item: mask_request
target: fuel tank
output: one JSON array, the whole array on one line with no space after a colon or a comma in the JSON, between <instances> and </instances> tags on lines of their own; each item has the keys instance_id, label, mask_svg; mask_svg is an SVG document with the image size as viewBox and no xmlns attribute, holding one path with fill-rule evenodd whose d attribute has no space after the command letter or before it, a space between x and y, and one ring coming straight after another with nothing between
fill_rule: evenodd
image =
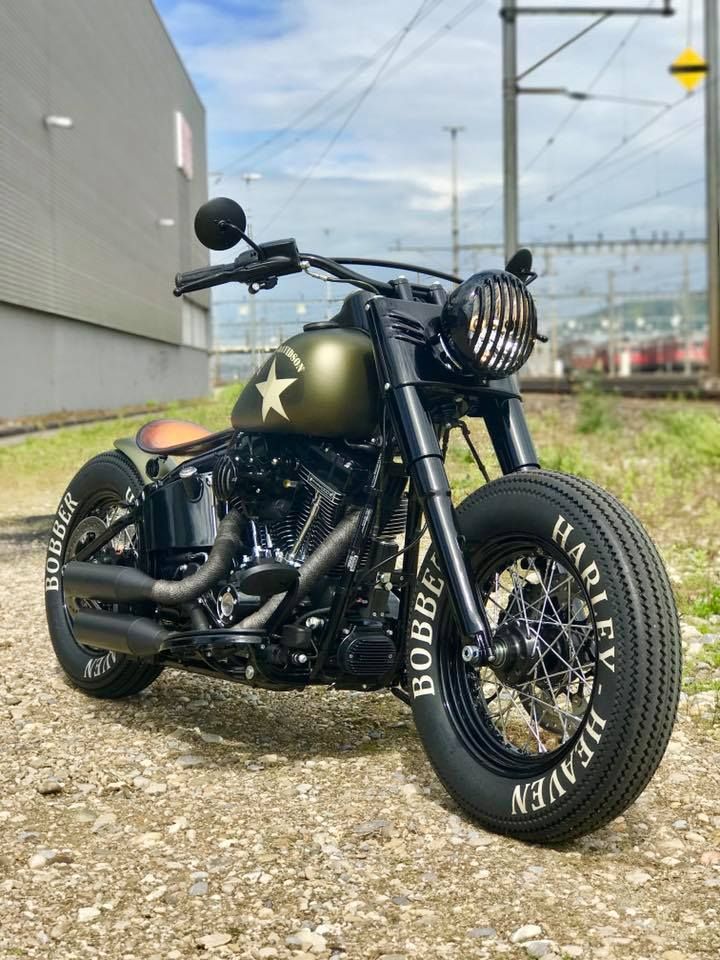
<instances>
[{"instance_id":1,"label":"fuel tank","mask_svg":"<svg viewBox=\"0 0 720 960\"><path fill-rule=\"evenodd\" d=\"M330 327L306 331L285 341L257 371L243 389L232 412L232 428L253 433L297 434L362 441L372 437L378 422L379 390L371 340L367 334L358 330Z\"/></svg>"}]
</instances>

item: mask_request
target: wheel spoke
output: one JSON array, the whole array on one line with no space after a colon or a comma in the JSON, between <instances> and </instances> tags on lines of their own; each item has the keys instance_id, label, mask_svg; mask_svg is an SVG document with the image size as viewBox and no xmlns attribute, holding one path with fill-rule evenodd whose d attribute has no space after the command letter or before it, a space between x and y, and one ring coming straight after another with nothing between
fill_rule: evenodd
<instances>
[{"instance_id":1,"label":"wheel spoke","mask_svg":"<svg viewBox=\"0 0 720 960\"><path fill-rule=\"evenodd\" d=\"M477 708L483 712L508 748L533 755L544 754L566 743L577 730L589 705L595 680L594 642L596 630L587 593L578 576L555 557L533 549L531 553L517 553L498 564L491 574L483 578L486 612L495 636L504 638L505 657L497 668L483 667L478 674Z\"/></svg>"}]
</instances>

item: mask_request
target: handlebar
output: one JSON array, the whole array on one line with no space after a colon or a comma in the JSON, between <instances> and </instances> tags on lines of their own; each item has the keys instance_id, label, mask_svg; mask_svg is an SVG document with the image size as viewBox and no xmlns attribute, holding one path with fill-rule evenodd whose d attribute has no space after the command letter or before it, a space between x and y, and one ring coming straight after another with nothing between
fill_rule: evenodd
<instances>
[{"instance_id":1,"label":"handlebar","mask_svg":"<svg viewBox=\"0 0 720 960\"><path fill-rule=\"evenodd\" d=\"M234 281L250 285L267 283L270 279L301 271L300 257L294 240L268 242L258 247L260 253L253 249L243 252L232 263L218 264L177 274L175 280L174 295L178 297L186 293Z\"/></svg>"},{"instance_id":2,"label":"handlebar","mask_svg":"<svg viewBox=\"0 0 720 960\"><path fill-rule=\"evenodd\" d=\"M299 253L295 240L289 239L260 244L257 248L243 252L231 263L213 265L177 274L175 280L174 295L178 297L184 294L231 282L239 282L248 285L252 293L275 286L279 277L301 272L311 266L322 269L333 278L385 296L393 296L393 286L386 282L352 271L346 264L365 264L383 267L395 267L414 272L421 272L457 283L461 282L460 278L436 271L394 261L376 261L358 258L346 258L330 259L311 254Z\"/></svg>"}]
</instances>

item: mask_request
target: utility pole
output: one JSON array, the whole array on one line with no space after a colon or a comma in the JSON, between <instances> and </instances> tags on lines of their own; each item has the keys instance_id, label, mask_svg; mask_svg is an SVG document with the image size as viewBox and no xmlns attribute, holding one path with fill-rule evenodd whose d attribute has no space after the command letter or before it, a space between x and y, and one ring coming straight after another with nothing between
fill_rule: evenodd
<instances>
[{"instance_id":1,"label":"utility pole","mask_svg":"<svg viewBox=\"0 0 720 960\"><path fill-rule=\"evenodd\" d=\"M614 377L617 371L616 358L616 321L614 291L614 270L608 270L608 372L610 376Z\"/></svg>"},{"instance_id":2,"label":"utility pole","mask_svg":"<svg viewBox=\"0 0 720 960\"><path fill-rule=\"evenodd\" d=\"M517 110L517 98L520 93L541 93L556 94L563 91L559 88L520 88L519 82L609 17L615 15L637 16L646 15L670 16L674 13L670 0L662 0L662 6L615 6L604 4L588 6L518 6L517 0L503 0L499 11L502 21L503 77L503 176L504 248L506 262L519 247L518 131ZM594 21L544 56L518 75L517 64L517 18L526 15L539 16L586 15L596 17ZM706 8L714 8L718 0L705 0ZM717 12L715 8L715 20L717 27Z\"/></svg>"},{"instance_id":3,"label":"utility pole","mask_svg":"<svg viewBox=\"0 0 720 960\"><path fill-rule=\"evenodd\" d=\"M688 250L685 250L683 260L683 281L682 304L681 314L683 319L682 328L682 333L684 337L685 358L684 363L684 372L689 375L692 370L692 362L691 358L692 340L691 306L690 289L690 275Z\"/></svg>"},{"instance_id":4,"label":"utility pole","mask_svg":"<svg viewBox=\"0 0 720 960\"><path fill-rule=\"evenodd\" d=\"M501 9L502 23L503 76L503 202L504 216L504 255L506 264L519 246L518 163L517 96L517 59L516 0L507 0Z\"/></svg>"},{"instance_id":5,"label":"utility pole","mask_svg":"<svg viewBox=\"0 0 720 960\"><path fill-rule=\"evenodd\" d=\"M452 192L451 209L452 270L455 275L459 277L459 259L460 251L459 228L459 205L458 172L457 137L458 133L464 131L465 127L454 125L443 126L443 130L449 132L451 136L451 188Z\"/></svg>"},{"instance_id":6,"label":"utility pole","mask_svg":"<svg viewBox=\"0 0 720 960\"><path fill-rule=\"evenodd\" d=\"M707 207L707 260L709 347L709 373L711 378L720 378L720 89L720 44L717 0L704 0L705 56L708 68L705 90L706 203Z\"/></svg>"},{"instance_id":7,"label":"utility pole","mask_svg":"<svg viewBox=\"0 0 720 960\"><path fill-rule=\"evenodd\" d=\"M258 363L258 358L256 350L257 338L257 317L255 297L250 293L248 302L249 312L249 337L251 348L251 363L254 370ZM262 179L262 174L251 172L245 172L240 175L246 184L248 201L245 209L247 221L246 231L248 236L252 238L253 234L252 229L252 219L249 206L250 188L251 183L256 181Z\"/></svg>"}]
</instances>

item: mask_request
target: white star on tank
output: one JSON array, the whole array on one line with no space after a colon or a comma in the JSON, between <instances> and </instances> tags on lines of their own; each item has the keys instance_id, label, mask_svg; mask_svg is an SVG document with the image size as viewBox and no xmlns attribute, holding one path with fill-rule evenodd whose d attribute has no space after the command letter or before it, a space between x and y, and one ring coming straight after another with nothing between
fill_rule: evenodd
<instances>
[{"instance_id":1,"label":"white star on tank","mask_svg":"<svg viewBox=\"0 0 720 960\"><path fill-rule=\"evenodd\" d=\"M274 358L266 381L254 384L262 397L262 419L265 423L268 413L273 410L287 420L290 420L283 407L280 395L299 378L277 378L276 371L276 360Z\"/></svg>"}]
</instances>

